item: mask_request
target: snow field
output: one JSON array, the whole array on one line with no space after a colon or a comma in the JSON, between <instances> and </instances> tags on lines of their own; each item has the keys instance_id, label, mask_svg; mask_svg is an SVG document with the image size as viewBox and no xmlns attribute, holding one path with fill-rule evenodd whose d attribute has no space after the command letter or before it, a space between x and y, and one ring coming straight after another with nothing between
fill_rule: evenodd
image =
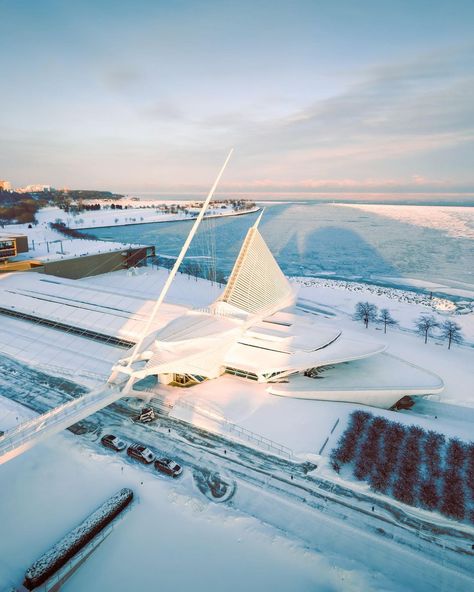
<instances>
[{"instance_id":1,"label":"snow field","mask_svg":"<svg viewBox=\"0 0 474 592\"><path fill-rule=\"evenodd\" d=\"M10 486L0 488L0 512L3 533L0 543L0 581L5 585L14 585L22 581L25 569L46 550L120 487L131 487L137 496L137 503L127 516L63 587L66 592L113 590L117 592L141 591L159 589L165 591L190 590L216 592L224 587L231 592L273 590L280 592L315 590L377 590L379 586L371 586L374 579L362 565L356 565L340 556L327 559L294 539L238 511L210 502L197 491L188 471L180 481L172 481L127 464L112 454L103 454L75 441L72 435L59 435L2 467L2 481ZM349 571L339 563L352 566Z\"/></svg>"},{"instance_id":2,"label":"snow field","mask_svg":"<svg viewBox=\"0 0 474 592\"><path fill-rule=\"evenodd\" d=\"M119 592L154 590L172 591L189 590L213 592L225 589L232 592L269 590L295 592L312 590L351 592L426 590L442 592L448 584L462 592L470 590L471 581L440 562L435 564L387 539L363 530L364 514L354 514L351 522L338 521L323 512L314 512L292 496L276 496L271 490L271 478L265 487L257 487L238 481L237 490L229 505L211 503L199 491L187 467L181 480L174 481L136 465L125 463L118 455L77 440L70 434L57 436L2 467L4 480L12 486L0 489L0 518L9 537L0 542L0 581L12 585L18 582L29 564L119 488L131 487L138 501L124 519L63 587L66 592L113 590Z\"/></svg>"}]
</instances>

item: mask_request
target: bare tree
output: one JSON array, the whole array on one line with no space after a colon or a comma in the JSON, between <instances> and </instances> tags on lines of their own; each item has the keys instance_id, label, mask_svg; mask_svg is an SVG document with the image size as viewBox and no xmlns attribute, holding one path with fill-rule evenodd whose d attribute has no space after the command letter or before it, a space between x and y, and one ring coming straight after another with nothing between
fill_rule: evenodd
<instances>
[{"instance_id":1,"label":"bare tree","mask_svg":"<svg viewBox=\"0 0 474 592\"><path fill-rule=\"evenodd\" d=\"M460 343L464 340L461 329L460 325L455 322L450 320L445 320L441 326L441 337L448 341L448 349L450 349L452 343Z\"/></svg>"},{"instance_id":2,"label":"bare tree","mask_svg":"<svg viewBox=\"0 0 474 592\"><path fill-rule=\"evenodd\" d=\"M425 340L426 345L428 337L432 329L439 327L439 323L438 323L433 315L421 314L415 322L415 325L418 333L423 336Z\"/></svg>"},{"instance_id":3,"label":"bare tree","mask_svg":"<svg viewBox=\"0 0 474 592\"><path fill-rule=\"evenodd\" d=\"M384 325L384 333L386 333L388 324L389 325L395 325L399 323L392 317L390 312L388 309L384 308L382 310L381 308L377 321L383 323Z\"/></svg>"},{"instance_id":4,"label":"bare tree","mask_svg":"<svg viewBox=\"0 0 474 592\"><path fill-rule=\"evenodd\" d=\"M377 317L377 313L378 311L377 306L368 302L357 302L354 316L354 320L362 320L364 323L366 328L368 328L369 321L375 321Z\"/></svg>"}]
</instances>

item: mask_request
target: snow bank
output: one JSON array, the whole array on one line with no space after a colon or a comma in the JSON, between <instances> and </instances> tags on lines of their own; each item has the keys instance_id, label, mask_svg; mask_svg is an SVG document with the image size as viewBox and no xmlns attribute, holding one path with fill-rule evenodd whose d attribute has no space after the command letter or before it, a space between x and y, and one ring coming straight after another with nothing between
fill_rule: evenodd
<instances>
[{"instance_id":1,"label":"snow bank","mask_svg":"<svg viewBox=\"0 0 474 592\"><path fill-rule=\"evenodd\" d=\"M31 590L43 583L90 541L126 507L133 500L133 490L124 488L105 502L78 526L66 535L36 561L26 572L24 586Z\"/></svg>"}]
</instances>

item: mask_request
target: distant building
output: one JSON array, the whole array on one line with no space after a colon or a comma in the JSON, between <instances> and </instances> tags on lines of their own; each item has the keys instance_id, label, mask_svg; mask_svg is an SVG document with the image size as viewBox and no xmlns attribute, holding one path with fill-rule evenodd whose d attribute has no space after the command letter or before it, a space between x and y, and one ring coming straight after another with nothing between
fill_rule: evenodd
<instances>
[{"instance_id":1,"label":"distant building","mask_svg":"<svg viewBox=\"0 0 474 592\"><path fill-rule=\"evenodd\" d=\"M46 192L50 192L52 189L51 185L37 184L31 184L24 187L18 189L17 191L21 193L31 193Z\"/></svg>"},{"instance_id":2,"label":"distant building","mask_svg":"<svg viewBox=\"0 0 474 592\"><path fill-rule=\"evenodd\" d=\"M21 235L16 235L6 234L0 233L0 263L3 263L14 257L19 253L28 252L29 249L27 236Z\"/></svg>"},{"instance_id":3,"label":"distant building","mask_svg":"<svg viewBox=\"0 0 474 592\"><path fill-rule=\"evenodd\" d=\"M9 191L12 189L11 183L8 181L4 180L0 180L0 190Z\"/></svg>"}]
</instances>

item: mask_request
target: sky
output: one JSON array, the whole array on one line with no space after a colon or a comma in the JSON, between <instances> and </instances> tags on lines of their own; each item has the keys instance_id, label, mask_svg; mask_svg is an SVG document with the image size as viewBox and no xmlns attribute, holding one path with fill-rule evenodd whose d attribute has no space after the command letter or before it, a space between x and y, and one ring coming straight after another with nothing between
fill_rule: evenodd
<instances>
[{"instance_id":1,"label":"sky","mask_svg":"<svg viewBox=\"0 0 474 592\"><path fill-rule=\"evenodd\" d=\"M235 150L221 185L222 190L267 196L290 194L305 196L328 192L348 194L380 193L474 195L474 0L230 0L128 0L0 0L0 176L17 186L32 183L88 189L107 189L123 192L199 192L208 189L231 147Z\"/></svg>"}]
</instances>

